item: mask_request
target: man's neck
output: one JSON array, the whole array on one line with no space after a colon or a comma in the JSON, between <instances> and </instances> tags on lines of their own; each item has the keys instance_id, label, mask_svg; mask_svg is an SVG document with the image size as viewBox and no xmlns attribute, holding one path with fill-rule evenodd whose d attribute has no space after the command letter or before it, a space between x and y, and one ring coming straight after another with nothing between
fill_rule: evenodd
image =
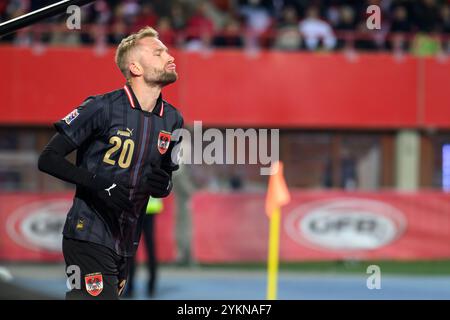
<instances>
[{"instance_id":1,"label":"man's neck","mask_svg":"<svg viewBox=\"0 0 450 320\"><path fill-rule=\"evenodd\" d=\"M161 86L150 86L145 83L134 81L130 81L129 83L142 109L149 112L152 112L155 106L157 100L161 92Z\"/></svg>"}]
</instances>

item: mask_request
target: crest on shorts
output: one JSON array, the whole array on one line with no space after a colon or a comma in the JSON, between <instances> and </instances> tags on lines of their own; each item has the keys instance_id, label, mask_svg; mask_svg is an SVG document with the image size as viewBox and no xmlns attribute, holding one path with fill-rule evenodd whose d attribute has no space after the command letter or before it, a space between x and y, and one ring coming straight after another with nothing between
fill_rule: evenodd
<instances>
[{"instance_id":1,"label":"crest on shorts","mask_svg":"<svg viewBox=\"0 0 450 320\"><path fill-rule=\"evenodd\" d=\"M85 277L85 281L86 291L92 296L97 296L102 292L103 288L103 278L101 273L94 273L92 274L87 274Z\"/></svg>"},{"instance_id":2,"label":"crest on shorts","mask_svg":"<svg viewBox=\"0 0 450 320\"><path fill-rule=\"evenodd\" d=\"M79 114L78 110L76 109L71 112L65 117L63 119L69 126L70 124Z\"/></svg>"},{"instance_id":3,"label":"crest on shorts","mask_svg":"<svg viewBox=\"0 0 450 320\"><path fill-rule=\"evenodd\" d=\"M157 147L158 145L158 150L160 153L161 154L166 154L164 153L168 150L171 139L171 133L169 132L163 131L161 130L158 137L158 142Z\"/></svg>"}]
</instances>

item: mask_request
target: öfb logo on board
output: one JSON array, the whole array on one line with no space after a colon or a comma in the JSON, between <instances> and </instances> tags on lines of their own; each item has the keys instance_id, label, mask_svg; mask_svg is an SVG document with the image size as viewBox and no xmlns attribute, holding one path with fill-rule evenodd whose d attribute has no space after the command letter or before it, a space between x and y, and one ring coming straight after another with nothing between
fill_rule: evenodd
<instances>
[{"instance_id":1,"label":"\u00f6fb logo on board","mask_svg":"<svg viewBox=\"0 0 450 320\"><path fill-rule=\"evenodd\" d=\"M62 231L67 213L72 205L72 201L68 200L47 200L43 201L36 201L20 207L10 214L6 223L6 227L9 237L21 246L29 249L41 251L43 249L52 252L61 252Z\"/></svg>"},{"instance_id":2,"label":"\u00f6fb logo on board","mask_svg":"<svg viewBox=\"0 0 450 320\"><path fill-rule=\"evenodd\" d=\"M288 235L295 241L303 245L330 250L349 251L378 249L391 243L403 233L406 225L406 221L402 212L394 207L384 202L374 200L355 198L337 198L317 201L303 205L295 209L287 216L285 226Z\"/></svg>"}]
</instances>

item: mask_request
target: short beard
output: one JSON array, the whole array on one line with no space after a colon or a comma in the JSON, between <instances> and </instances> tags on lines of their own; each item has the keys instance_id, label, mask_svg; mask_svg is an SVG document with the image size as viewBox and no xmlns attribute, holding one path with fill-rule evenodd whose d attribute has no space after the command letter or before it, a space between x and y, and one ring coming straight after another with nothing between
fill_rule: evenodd
<instances>
[{"instance_id":1,"label":"short beard","mask_svg":"<svg viewBox=\"0 0 450 320\"><path fill-rule=\"evenodd\" d=\"M160 86L163 87L175 82L178 78L178 76L176 72L169 72L163 71L160 73L155 77L150 79L144 76L144 78L145 82L149 85L155 85L155 84Z\"/></svg>"}]
</instances>

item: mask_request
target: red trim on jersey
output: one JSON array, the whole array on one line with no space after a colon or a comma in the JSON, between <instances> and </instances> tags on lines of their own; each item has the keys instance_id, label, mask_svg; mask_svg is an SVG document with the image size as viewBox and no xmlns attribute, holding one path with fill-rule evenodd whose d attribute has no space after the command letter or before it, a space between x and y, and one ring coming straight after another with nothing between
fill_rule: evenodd
<instances>
[{"instance_id":1,"label":"red trim on jersey","mask_svg":"<svg viewBox=\"0 0 450 320\"><path fill-rule=\"evenodd\" d=\"M162 117L164 108L164 103L162 100L161 104L161 108L159 116Z\"/></svg>"},{"instance_id":2,"label":"red trim on jersey","mask_svg":"<svg viewBox=\"0 0 450 320\"><path fill-rule=\"evenodd\" d=\"M128 85L124 85L124 89L127 95L129 100L132 107L132 108L136 108L135 107L134 101L130 92L127 86Z\"/></svg>"}]
</instances>

